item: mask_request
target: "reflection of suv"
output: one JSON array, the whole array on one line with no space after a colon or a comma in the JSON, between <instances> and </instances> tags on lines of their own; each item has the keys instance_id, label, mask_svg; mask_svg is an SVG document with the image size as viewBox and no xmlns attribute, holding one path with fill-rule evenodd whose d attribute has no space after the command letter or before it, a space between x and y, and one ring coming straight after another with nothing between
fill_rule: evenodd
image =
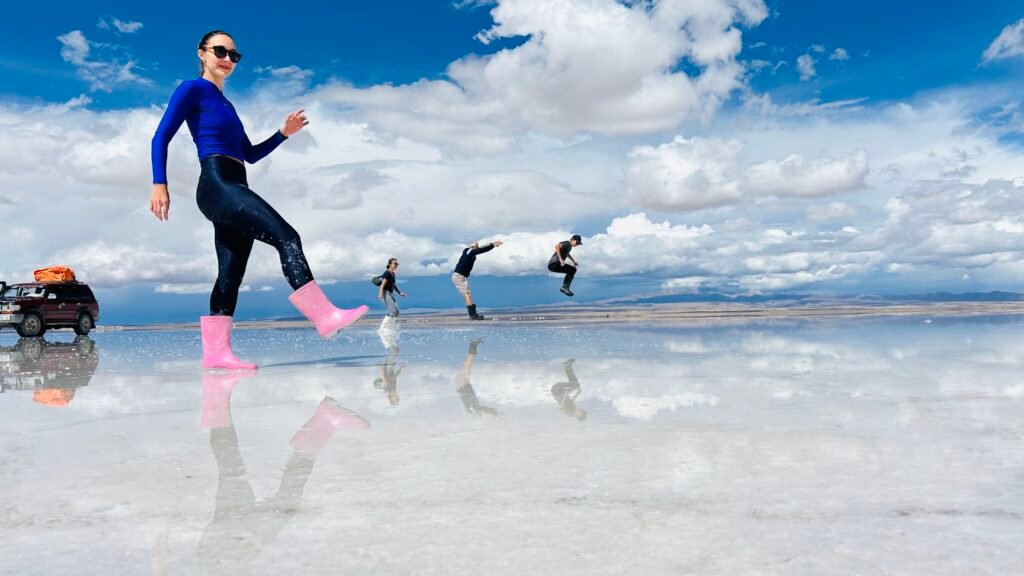
<instances>
[{"instance_id":1,"label":"reflection of suv","mask_svg":"<svg viewBox=\"0 0 1024 576\"><path fill-rule=\"evenodd\" d=\"M78 335L88 334L99 318L99 306L90 288L85 284L77 282L37 282L11 285L0 293L0 328L14 326L20 336L27 337L41 336L48 328L73 328Z\"/></svg>"},{"instance_id":2,"label":"reflection of suv","mask_svg":"<svg viewBox=\"0 0 1024 576\"><path fill-rule=\"evenodd\" d=\"M100 356L93 340L86 337L77 337L73 343L49 342L40 338L27 338L19 340L17 344L11 347L0 346L0 394L9 390L33 390L35 401L52 405L65 405L73 398L75 390L88 385L97 368Z\"/></svg>"}]
</instances>

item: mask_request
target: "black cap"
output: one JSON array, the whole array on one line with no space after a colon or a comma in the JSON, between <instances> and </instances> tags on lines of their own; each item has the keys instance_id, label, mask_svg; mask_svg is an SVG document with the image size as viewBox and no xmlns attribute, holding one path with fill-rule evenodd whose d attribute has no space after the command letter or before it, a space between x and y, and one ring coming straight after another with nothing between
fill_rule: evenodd
<instances>
[{"instance_id":1,"label":"black cap","mask_svg":"<svg viewBox=\"0 0 1024 576\"><path fill-rule=\"evenodd\" d=\"M571 240L575 240L576 241L578 245L582 245L582 239L580 235L576 234L571 237Z\"/></svg>"}]
</instances>

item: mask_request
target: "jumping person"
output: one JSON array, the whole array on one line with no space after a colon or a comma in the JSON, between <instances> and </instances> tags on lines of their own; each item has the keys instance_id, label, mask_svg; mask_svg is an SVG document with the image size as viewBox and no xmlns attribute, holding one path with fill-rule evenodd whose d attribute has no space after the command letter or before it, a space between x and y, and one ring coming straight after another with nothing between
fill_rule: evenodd
<instances>
[{"instance_id":1,"label":"jumping person","mask_svg":"<svg viewBox=\"0 0 1024 576\"><path fill-rule=\"evenodd\" d=\"M580 235L576 234L571 237L570 240L561 242L555 245L555 251L549 261L548 266L549 271L566 274L560 292L571 298L575 294L569 289L579 265L578 261L570 254L572 248L578 245L582 245L582 240ZM567 258L573 261L573 265L568 265L565 261Z\"/></svg>"},{"instance_id":2,"label":"jumping person","mask_svg":"<svg viewBox=\"0 0 1024 576\"><path fill-rule=\"evenodd\" d=\"M497 240L481 248L478 242L474 242L464 249L452 275L452 281L459 293L463 295L466 304L470 319L475 320L484 320L484 316L477 313L476 306L472 300L468 280L475 262L477 256L503 244L502 240Z\"/></svg>"},{"instance_id":3,"label":"jumping person","mask_svg":"<svg viewBox=\"0 0 1024 576\"><path fill-rule=\"evenodd\" d=\"M381 276L381 281L378 298L387 305L388 311L379 328L380 331L393 330L400 312L398 305L394 297L394 292L398 292L403 298L407 296L407 293L402 292L397 286L396 274L399 263L396 258L390 258L388 262L386 271Z\"/></svg>"},{"instance_id":4,"label":"jumping person","mask_svg":"<svg viewBox=\"0 0 1024 576\"><path fill-rule=\"evenodd\" d=\"M197 48L200 67L200 77L182 82L175 91L152 140L153 187L149 210L161 221L168 220L170 203L166 171L168 145L183 122L187 123L197 148L201 169L196 198L200 211L213 223L215 246L218 262L218 277L210 296L210 316L201 317L202 368L255 369L256 365L238 360L231 350L230 330L239 290L254 240L269 244L278 250L284 275L295 292L288 298L314 325L322 338L329 339L364 315L368 308L340 309L333 306L315 281L306 260L298 233L261 197L249 188L244 162L254 163L265 157L291 136L303 129L309 122L302 109L288 115L281 128L256 146L251 143L233 106L223 93L224 84L242 57L229 33L217 30L204 34Z\"/></svg>"}]
</instances>

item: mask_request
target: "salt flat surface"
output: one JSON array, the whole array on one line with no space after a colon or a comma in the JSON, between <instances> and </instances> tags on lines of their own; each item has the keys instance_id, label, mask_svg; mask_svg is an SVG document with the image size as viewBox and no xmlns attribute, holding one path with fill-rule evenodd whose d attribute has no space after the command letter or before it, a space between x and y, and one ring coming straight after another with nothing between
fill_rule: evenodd
<instances>
[{"instance_id":1,"label":"salt flat surface","mask_svg":"<svg viewBox=\"0 0 1024 576\"><path fill-rule=\"evenodd\" d=\"M1024 318L908 318L893 319L773 320L716 327L475 325L471 328L405 328L391 338L362 327L323 344L310 329L236 330L235 351L262 364L257 375L201 373L198 331L97 332L88 340L53 331L44 342L0 336L0 574L249 574L588 574L1020 574L1024 557Z\"/></svg>"}]
</instances>

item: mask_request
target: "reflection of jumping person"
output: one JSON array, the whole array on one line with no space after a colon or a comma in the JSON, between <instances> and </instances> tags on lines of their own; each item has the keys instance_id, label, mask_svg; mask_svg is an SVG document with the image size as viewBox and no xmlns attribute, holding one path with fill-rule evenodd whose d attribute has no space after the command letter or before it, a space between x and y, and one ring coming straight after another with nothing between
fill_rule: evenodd
<instances>
[{"instance_id":1,"label":"reflection of jumping person","mask_svg":"<svg viewBox=\"0 0 1024 576\"><path fill-rule=\"evenodd\" d=\"M572 416L581 421L586 419L587 414L586 410L577 406L575 401L581 392L581 388L574 371L573 366L575 359L571 358L563 363L568 382L559 382L552 386L551 393L558 404L562 412L569 416Z\"/></svg>"},{"instance_id":2,"label":"reflection of jumping person","mask_svg":"<svg viewBox=\"0 0 1024 576\"><path fill-rule=\"evenodd\" d=\"M467 412L477 416L490 415L501 415L497 410L481 405L470 382L470 374L477 351L478 346L484 339L476 339L470 342L466 357L460 370L457 374L454 381L456 390L460 397Z\"/></svg>"},{"instance_id":3,"label":"reflection of jumping person","mask_svg":"<svg viewBox=\"0 0 1024 576\"><path fill-rule=\"evenodd\" d=\"M238 360L231 351L230 330L239 290L254 240L269 244L278 250L284 275L295 292L288 298L315 326L321 337L329 338L367 313L366 305L350 310L334 308L315 281L306 260L298 233L261 197L249 188L244 162L256 163L309 123L302 109L288 115L282 127L262 143L252 145L234 108L222 92L225 82L241 58L230 35L222 31L212 31L203 36L198 46L201 76L181 83L174 93L152 140L153 189L149 208L159 220L168 220L170 203L166 171L168 145L183 122L187 123L198 150L201 170L197 192L197 203L204 216L214 224L218 277L210 296L210 316L201 317L204 368L255 369L256 365Z\"/></svg>"},{"instance_id":4,"label":"reflection of jumping person","mask_svg":"<svg viewBox=\"0 0 1024 576\"><path fill-rule=\"evenodd\" d=\"M503 241L497 240L481 248L478 242L471 243L468 247L464 249L452 275L452 281L458 291L463 295L469 315L472 320L483 320L484 316L477 313L476 306L472 300L468 279L470 275L477 256L502 245Z\"/></svg>"},{"instance_id":5,"label":"reflection of jumping person","mask_svg":"<svg viewBox=\"0 0 1024 576\"><path fill-rule=\"evenodd\" d=\"M400 262L395 258L390 258L388 262L386 271L381 276L381 281L378 298L384 302L387 306L388 312L382 321L379 330L394 330L400 311L394 296L396 290L403 298L408 295L402 292L397 285L396 273Z\"/></svg>"},{"instance_id":6,"label":"reflection of jumping person","mask_svg":"<svg viewBox=\"0 0 1024 576\"><path fill-rule=\"evenodd\" d=\"M317 455L338 428L367 428L370 424L357 415L339 406L331 398L324 398L310 419L296 432L291 441L294 450L285 467L276 493L268 499L257 500L248 478L230 413L230 395L233 388L244 376L240 374L208 374L203 376L202 427L210 429L210 445L217 463L218 479L213 519L203 531L198 544L199 569L201 574L229 575L254 573L260 553L280 532L299 509L305 486L310 476Z\"/></svg>"},{"instance_id":7,"label":"reflection of jumping person","mask_svg":"<svg viewBox=\"0 0 1024 576\"><path fill-rule=\"evenodd\" d=\"M575 294L569 289L579 265L578 261L574 257L570 255L572 248L578 245L582 245L582 241L581 236L577 234L572 236L570 240L561 242L556 244L554 253L548 263L548 269L553 272L566 274L560 291L567 296L572 296ZM573 265L568 265L565 261L567 258L573 261Z\"/></svg>"}]
</instances>

